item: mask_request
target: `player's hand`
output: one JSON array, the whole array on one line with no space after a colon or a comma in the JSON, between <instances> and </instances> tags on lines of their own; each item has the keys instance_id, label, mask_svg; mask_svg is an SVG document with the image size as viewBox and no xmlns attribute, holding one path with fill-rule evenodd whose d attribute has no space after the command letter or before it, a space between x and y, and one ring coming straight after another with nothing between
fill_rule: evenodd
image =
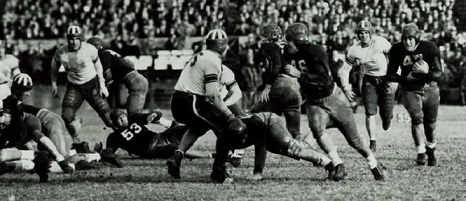
<instances>
[{"instance_id":1,"label":"player's hand","mask_svg":"<svg viewBox=\"0 0 466 201\"><path fill-rule=\"evenodd\" d=\"M95 142L94 148L94 152L99 153L101 153L103 149L103 143L101 142L97 142L96 144Z\"/></svg>"},{"instance_id":2,"label":"player's hand","mask_svg":"<svg viewBox=\"0 0 466 201\"><path fill-rule=\"evenodd\" d=\"M58 96L58 92L57 85L56 84L52 84L52 95L53 97L57 97Z\"/></svg>"},{"instance_id":3,"label":"player's hand","mask_svg":"<svg viewBox=\"0 0 466 201\"><path fill-rule=\"evenodd\" d=\"M11 121L11 115L7 113L5 113L1 116L3 117L0 117L0 124L5 127L9 125Z\"/></svg>"},{"instance_id":4,"label":"player's hand","mask_svg":"<svg viewBox=\"0 0 466 201\"><path fill-rule=\"evenodd\" d=\"M255 181L259 181L263 179L261 178L263 178L261 173L254 173L252 177L251 176L251 180Z\"/></svg>"},{"instance_id":5,"label":"player's hand","mask_svg":"<svg viewBox=\"0 0 466 201\"><path fill-rule=\"evenodd\" d=\"M271 85L267 84L262 92L260 98L259 96L259 101L262 102L268 102L269 100L269 94L271 89Z\"/></svg>"},{"instance_id":6,"label":"player's hand","mask_svg":"<svg viewBox=\"0 0 466 201\"><path fill-rule=\"evenodd\" d=\"M107 87L103 86L101 86L100 89L101 96L104 98L108 97L109 93Z\"/></svg>"},{"instance_id":7,"label":"player's hand","mask_svg":"<svg viewBox=\"0 0 466 201\"><path fill-rule=\"evenodd\" d=\"M398 83L394 82L389 82L387 83L388 85L388 93L391 94L395 93L397 91L398 87Z\"/></svg>"},{"instance_id":8,"label":"player's hand","mask_svg":"<svg viewBox=\"0 0 466 201\"><path fill-rule=\"evenodd\" d=\"M346 96L349 99L347 100L353 101L355 97L355 93L353 92L352 87L350 84L349 86L343 87L343 91Z\"/></svg>"},{"instance_id":9,"label":"player's hand","mask_svg":"<svg viewBox=\"0 0 466 201\"><path fill-rule=\"evenodd\" d=\"M427 74L429 71L429 65L424 60L420 60L420 61L415 62L413 66L413 71L414 73Z\"/></svg>"},{"instance_id":10,"label":"player's hand","mask_svg":"<svg viewBox=\"0 0 466 201\"><path fill-rule=\"evenodd\" d=\"M285 73L293 77L298 78L301 76L301 72L293 66L288 64L285 67Z\"/></svg>"},{"instance_id":11,"label":"player's hand","mask_svg":"<svg viewBox=\"0 0 466 201\"><path fill-rule=\"evenodd\" d=\"M407 81L414 81L420 79L413 76L413 72L411 72L406 76L403 78Z\"/></svg>"}]
</instances>

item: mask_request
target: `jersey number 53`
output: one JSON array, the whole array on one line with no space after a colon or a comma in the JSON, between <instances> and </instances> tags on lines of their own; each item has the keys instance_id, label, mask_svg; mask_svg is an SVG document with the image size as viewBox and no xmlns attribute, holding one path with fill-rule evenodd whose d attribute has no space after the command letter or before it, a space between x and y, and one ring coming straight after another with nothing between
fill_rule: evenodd
<instances>
[{"instance_id":1,"label":"jersey number 53","mask_svg":"<svg viewBox=\"0 0 466 201\"><path fill-rule=\"evenodd\" d=\"M129 141L133 138L135 134L137 134L142 130L141 126L137 125L139 124L133 123L130 127L126 129L122 132L121 133L122 136L128 141Z\"/></svg>"}]
</instances>

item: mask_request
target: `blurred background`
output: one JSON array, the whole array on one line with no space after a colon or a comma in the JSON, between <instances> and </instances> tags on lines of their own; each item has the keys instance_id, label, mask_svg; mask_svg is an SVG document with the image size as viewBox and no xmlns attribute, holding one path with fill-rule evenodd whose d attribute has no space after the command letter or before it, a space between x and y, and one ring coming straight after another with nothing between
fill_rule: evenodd
<instances>
[{"instance_id":1,"label":"blurred background","mask_svg":"<svg viewBox=\"0 0 466 201\"><path fill-rule=\"evenodd\" d=\"M78 25L82 27L86 39L92 36L98 36L105 39L106 47L115 51L133 61L137 69L150 80L150 91L147 97L146 109L168 108L169 100L175 83L180 71L192 55L204 48L203 37L210 29L219 28L226 30L229 36L230 50L223 63L233 70L244 94L242 102L243 108L248 108L257 100L256 96L262 85L263 64L256 56L261 45L260 28L264 25L271 23L277 24L284 30L292 22L303 22L309 26L311 41L322 45L330 55L330 64L336 68L343 64L346 51L357 39L353 29L360 20L367 19L372 23L374 30L373 34L385 37L393 44L401 39L401 27L406 23L415 22L424 33L421 38L435 42L440 48L446 77L441 84L442 104L466 105L466 0L275 0L259 0L255 1L239 0L79 0L72 1L56 0L9 0L0 2L0 39L4 40L6 54L12 54L20 60L20 70L31 75L35 83L33 102L39 106L50 108L61 104L62 93L58 99L51 98L50 81L50 66L53 55L58 46L66 43L66 30L69 25ZM124 104L124 87L114 85L113 89L123 92L108 101L112 104ZM351 75L351 81L357 93L361 74L356 66ZM59 78L62 90L66 80L62 72Z\"/></svg>"}]
</instances>

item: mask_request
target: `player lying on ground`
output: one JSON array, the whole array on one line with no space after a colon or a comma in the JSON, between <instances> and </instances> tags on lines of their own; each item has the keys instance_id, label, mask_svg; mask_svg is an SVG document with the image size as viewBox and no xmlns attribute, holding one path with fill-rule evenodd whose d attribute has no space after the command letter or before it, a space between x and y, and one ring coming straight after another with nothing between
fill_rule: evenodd
<instances>
[{"instance_id":1,"label":"player lying on ground","mask_svg":"<svg viewBox=\"0 0 466 201\"><path fill-rule=\"evenodd\" d=\"M107 139L107 149L116 151L120 148L145 159L166 159L170 157L175 153L182 138L188 127L183 125L175 125L161 133L158 133L150 130L145 126L150 123L156 123L162 116L161 112L149 113L151 114L134 113L129 119L127 114L122 109L114 109L111 113L111 118L114 123L114 125L118 127L117 131L110 134ZM208 152L193 150L189 150L185 153L185 157L190 158L211 158L215 155ZM236 167L240 164L240 160L230 156L227 161ZM103 146L98 144L94 147L101 147Z\"/></svg>"},{"instance_id":2,"label":"player lying on ground","mask_svg":"<svg viewBox=\"0 0 466 201\"><path fill-rule=\"evenodd\" d=\"M245 117L236 118L228 123L228 131L218 136L216 148L217 153L213 167L213 171L211 175L211 179L217 182L230 182L232 180L226 170L225 162L229 151L233 149L244 148L254 145L255 149L255 156L254 169L252 179L257 180L262 179L262 174L266 158L267 151L297 159L303 159L319 166L325 166L325 169L329 171L328 180L340 180L343 178L335 178L334 166L328 157L312 149L308 143L294 139L293 137L281 121L279 116L273 113L265 112L251 114Z\"/></svg>"}]
</instances>

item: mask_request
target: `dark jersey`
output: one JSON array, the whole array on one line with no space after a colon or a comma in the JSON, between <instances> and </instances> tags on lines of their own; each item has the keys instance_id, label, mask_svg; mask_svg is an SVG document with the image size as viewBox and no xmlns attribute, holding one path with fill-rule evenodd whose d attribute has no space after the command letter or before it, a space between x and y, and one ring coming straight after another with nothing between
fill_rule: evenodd
<instances>
[{"instance_id":1,"label":"dark jersey","mask_svg":"<svg viewBox=\"0 0 466 201\"><path fill-rule=\"evenodd\" d=\"M4 111L2 112L10 114L12 119L19 118L17 119L22 119L24 114L22 107L19 103L19 99L15 96L13 95L11 95L9 96L3 100L3 107Z\"/></svg>"},{"instance_id":2,"label":"dark jersey","mask_svg":"<svg viewBox=\"0 0 466 201\"><path fill-rule=\"evenodd\" d=\"M285 73L285 60L284 60L281 48L277 43L273 42L269 43L267 43L263 44L260 50L261 56L262 56L262 60L266 62L267 63L266 68L266 70L264 76L264 82L267 84L273 85L278 75L281 74Z\"/></svg>"},{"instance_id":3,"label":"dark jersey","mask_svg":"<svg viewBox=\"0 0 466 201\"><path fill-rule=\"evenodd\" d=\"M151 131L145 126L138 123L130 123L129 126L123 129L119 129L115 132L109 135L107 141L107 146L115 150L119 148L123 149L127 151L132 154L141 155L145 155L152 141L158 134L152 131Z\"/></svg>"},{"instance_id":4,"label":"dark jersey","mask_svg":"<svg viewBox=\"0 0 466 201\"><path fill-rule=\"evenodd\" d=\"M314 44L310 43L306 43L301 45L296 53L291 54L287 51L284 52L284 57L286 62L298 68L302 73L300 79L299 79L303 96L305 96L307 100L313 100L318 99L329 96L333 91L335 85L328 61L329 61L327 54L321 46ZM289 48L285 48L286 51Z\"/></svg>"},{"instance_id":5,"label":"dark jersey","mask_svg":"<svg viewBox=\"0 0 466 201\"><path fill-rule=\"evenodd\" d=\"M412 52L408 52L404 47L402 42L397 43L393 45L389 53L389 62L387 71L387 75L389 80L399 82L402 87L406 89L413 89L413 90L422 88L425 84L434 81L438 82L441 78L443 73L440 61L440 52L437 46L433 42L427 41L420 41L418 47ZM428 74L417 74L413 73L413 77L420 78L413 81L408 81L404 79L408 74L412 72L413 66L415 62L420 61L418 60L423 60L429 64L429 70ZM401 76L396 73L401 66Z\"/></svg>"},{"instance_id":6,"label":"dark jersey","mask_svg":"<svg viewBox=\"0 0 466 201\"><path fill-rule=\"evenodd\" d=\"M110 70L112 77L112 79L116 82L122 83L124 77L129 73L135 70L133 65L132 62L131 62L127 60L117 53L110 50L99 50L98 53L100 59L103 67L103 71L106 72ZM107 82L110 80L106 80Z\"/></svg>"}]
</instances>

